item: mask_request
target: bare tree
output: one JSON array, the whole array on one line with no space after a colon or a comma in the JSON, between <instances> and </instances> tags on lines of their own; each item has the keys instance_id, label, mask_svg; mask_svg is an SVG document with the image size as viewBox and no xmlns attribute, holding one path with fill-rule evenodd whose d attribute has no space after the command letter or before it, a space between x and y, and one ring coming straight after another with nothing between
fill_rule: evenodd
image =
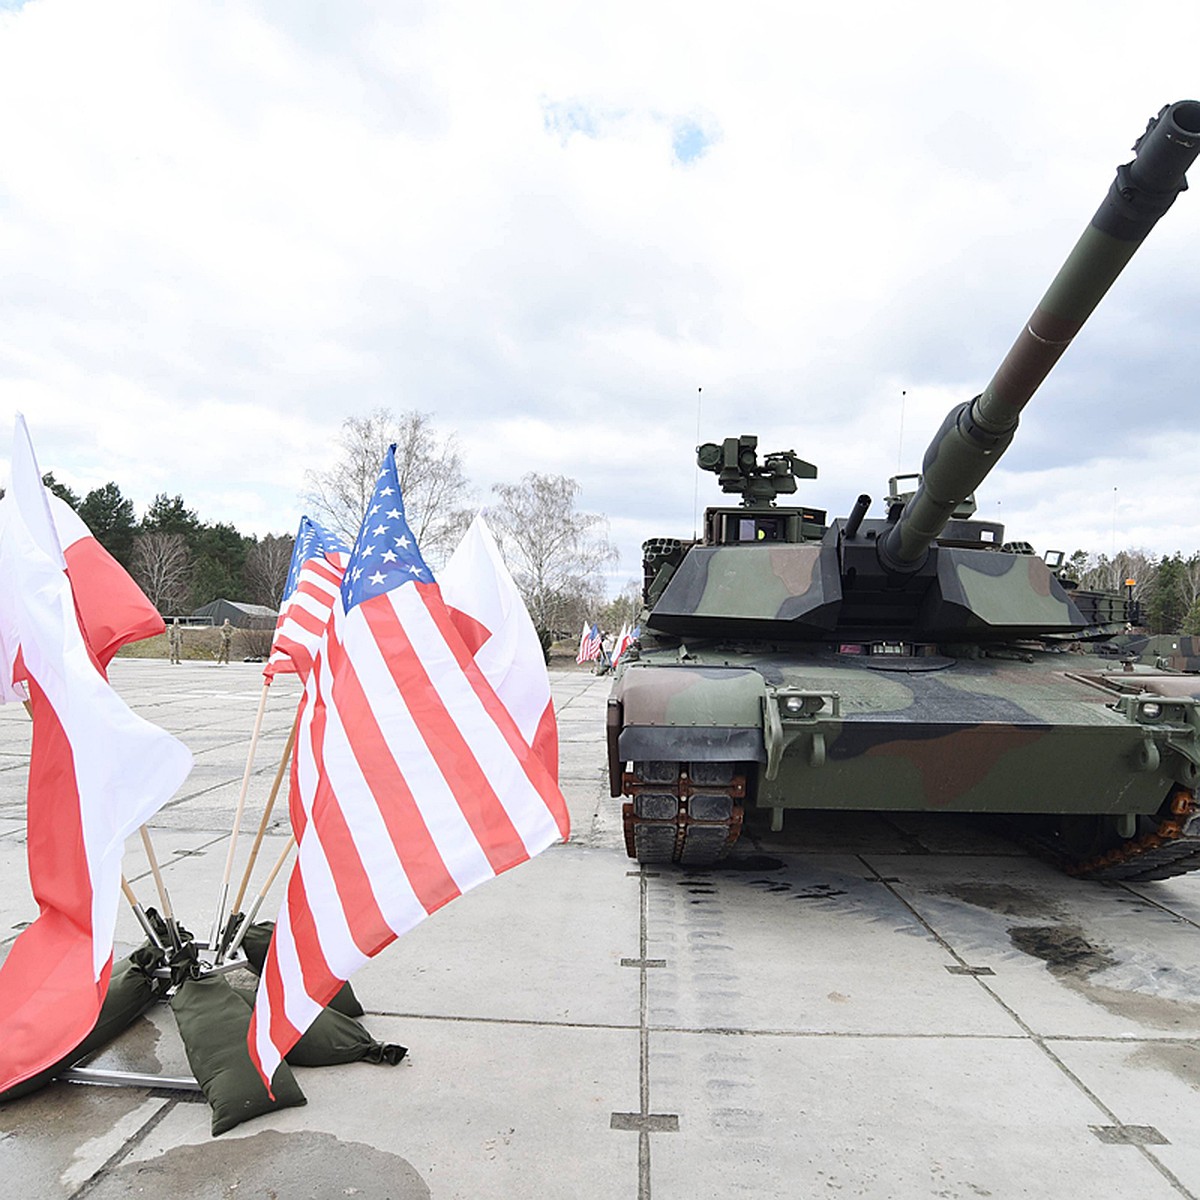
<instances>
[{"instance_id":1,"label":"bare tree","mask_svg":"<svg viewBox=\"0 0 1200 1200\"><path fill-rule=\"evenodd\" d=\"M388 446L396 443L396 460L406 516L423 554L436 565L451 551L470 519L470 494L453 434L442 436L434 428L431 415L411 410L400 414L379 407L364 417L347 417L339 437L340 455L328 470L306 472L306 498L311 513L352 544L356 538Z\"/></svg>"},{"instance_id":2,"label":"bare tree","mask_svg":"<svg viewBox=\"0 0 1200 1200\"><path fill-rule=\"evenodd\" d=\"M244 577L251 601L279 610L290 565L294 538L290 535L267 535L250 545L246 557Z\"/></svg>"},{"instance_id":3,"label":"bare tree","mask_svg":"<svg viewBox=\"0 0 1200 1200\"><path fill-rule=\"evenodd\" d=\"M567 476L527 473L518 484L495 485L498 503L488 509L488 521L495 533L506 561L537 629L560 632L572 631L603 602L602 569L617 561L617 553L607 538L607 523L601 515L576 512L575 505L581 486Z\"/></svg>"},{"instance_id":4,"label":"bare tree","mask_svg":"<svg viewBox=\"0 0 1200 1200\"><path fill-rule=\"evenodd\" d=\"M1120 550L1112 559L1105 555L1087 556L1086 567L1080 571L1079 582L1084 588L1113 591L1124 591L1128 579L1134 579L1133 598L1142 600L1156 569L1153 560L1143 549Z\"/></svg>"},{"instance_id":5,"label":"bare tree","mask_svg":"<svg viewBox=\"0 0 1200 1200\"><path fill-rule=\"evenodd\" d=\"M136 535L133 542L131 573L158 611L164 615L180 612L189 605L192 565L184 534L178 533L148 532Z\"/></svg>"}]
</instances>

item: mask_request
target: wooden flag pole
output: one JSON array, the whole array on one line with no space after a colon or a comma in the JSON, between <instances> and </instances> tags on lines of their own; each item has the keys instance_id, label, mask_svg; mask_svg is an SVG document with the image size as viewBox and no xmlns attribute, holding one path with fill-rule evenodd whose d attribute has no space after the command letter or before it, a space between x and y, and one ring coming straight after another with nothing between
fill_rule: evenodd
<instances>
[{"instance_id":1,"label":"wooden flag pole","mask_svg":"<svg viewBox=\"0 0 1200 1200\"><path fill-rule=\"evenodd\" d=\"M207 944L213 949L218 945L232 873L234 858L241 822L243 816L256 747L261 732L270 680L264 679L235 814L223 877L216 907L211 934Z\"/></svg>"},{"instance_id":2,"label":"wooden flag pole","mask_svg":"<svg viewBox=\"0 0 1200 1200\"><path fill-rule=\"evenodd\" d=\"M247 930L253 922L270 888L296 844L296 839L294 833L288 840L262 887L257 895L245 920L241 923L235 936L226 953L228 957L234 956L241 945Z\"/></svg>"},{"instance_id":3,"label":"wooden flag pole","mask_svg":"<svg viewBox=\"0 0 1200 1200\"><path fill-rule=\"evenodd\" d=\"M121 885L122 891L140 925L152 944L160 950L164 948L154 928L124 875L121 875Z\"/></svg>"},{"instance_id":4,"label":"wooden flag pole","mask_svg":"<svg viewBox=\"0 0 1200 1200\"><path fill-rule=\"evenodd\" d=\"M238 890L230 910L232 914L240 910L251 876L281 785L289 764L295 744L299 717L299 711L288 736L274 780L270 791Z\"/></svg>"},{"instance_id":5,"label":"wooden flag pole","mask_svg":"<svg viewBox=\"0 0 1200 1200\"><path fill-rule=\"evenodd\" d=\"M168 893L160 871L158 860L151 842L148 827L142 824L140 831L144 849L153 875L163 911L163 917L168 929L173 948L178 951L182 946L182 941L179 935Z\"/></svg>"}]
</instances>

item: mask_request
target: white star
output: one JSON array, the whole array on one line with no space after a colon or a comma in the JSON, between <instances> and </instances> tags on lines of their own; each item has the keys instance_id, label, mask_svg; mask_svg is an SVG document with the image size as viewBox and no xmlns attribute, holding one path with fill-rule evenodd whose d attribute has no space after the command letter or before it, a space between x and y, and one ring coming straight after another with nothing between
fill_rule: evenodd
<instances>
[{"instance_id":1,"label":"white star","mask_svg":"<svg viewBox=\"0 0 1200 1200\"><path fill-rule=\"evenodd\" d=\"M363 548L360 556L364 558L374 553L375 548L372 544Z\"/></svg>"},{"instance_id":2,"label":"white star","mask_svg":"<svg viewBox=\"0 0 1200 1200\"><path fill-rule=\"evenodd\" d=\"M367 515L369 516L374 515L379 511L380 505L373 505L370 509Z\"/></svg>"},{"instance_id":3,"label":"white star","mask_svg":"<svg viewBox=\"0 0 1200 1200\"><path fill-rule=\"evenodd\" d=\"M391 509L385 514L388 519L396 519L400 518L401 514L400 510L394 508Z\"/></svg>"},{"instance_id":4,"label":"white star","mask_svg":"<svg viewBox=\"0 0 1200 1200\"><path fill-rule=\"evenodd\" d=\"M352 573L353 581L357 582L361 577L363 572L362 568L356 567Z\"/></svg>"},{"instance_id":5,"label":"white star","mask_svg":"<svg viewBox=\"0 0 1200 1200\"><path fill-rule=\"evenodd\" d=\"M415 576L419 576L423 574L422 568L414 564L407 568L410 573Z\"/></svg>"},{"instance_id":6,"label":"white star","mask_svg":"<svg viewBox=\"0 0 1200 1200\"><path fill-rule=\"evenodd\" d=\"M385 496L393 494L394 489L392 489L388 486L380 489L378 494L381 496Z\"/></svg>"},{"instance_id":7,"label":"white star","mask_svg":"<svg viewBox=\"0 0 1200 1200\"><path fill-rule=\"evenodd\" d=\"M409 545L409 540L405 535L394 539L394 544L405 550Z\"/></svg>"},{"instance_id":8,"label":"white star","mask_svg":"<svg viewBox=\"0 0 1200 1200\"><path fill-rule=\"evenodd\" d=\"M382 560L387 563L392 563L397 561L398 556L392 550L386 550L382 556Z\"/></svg>"},{"instance_id":9,"label":"white star","mask_svg":"<svg viewBox=\"0 0 1200 1200\"><path fill-rule=\"evenodd\" d=\"M387 531L387 527L383 525L379 525L371 532L375 536L379 536L385 534Z\"/></svg>"},{"instance_id":10,"label":"white star","mask_svg":"<svg viewBox=\"0 0 1200 1200\"><path fill-rule=\"evenodd\" d=\"M385 577L381 572L377 571L375 573L368 577L370 582L378 586L385 581Z\"/></svg>"}]
</instances>

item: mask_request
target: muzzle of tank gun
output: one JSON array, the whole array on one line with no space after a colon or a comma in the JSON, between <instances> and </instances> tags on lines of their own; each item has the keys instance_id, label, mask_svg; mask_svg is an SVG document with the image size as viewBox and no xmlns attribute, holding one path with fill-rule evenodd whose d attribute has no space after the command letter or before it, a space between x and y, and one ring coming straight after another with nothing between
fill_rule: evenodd
<instances>
[{"instance_id":1,"label":"muzzle of tank gun","mask_svg":"<svg viewBox=\"0 0 1200 1200\"><path fill-rule=\"evenodd\" d=\"M1012 441L1022 410L1152 228L1187 185L1185 174L1200 151L1200 103L1188 100L1163 107L1134 145L1135 159L1120 167L1101 205L987 387L974 400L951 411L925 453L922 482L894 525L876 541L880 563L889 573L904 575L918 570L958 503L977 488Z\"/></svg>"}]
</instances>

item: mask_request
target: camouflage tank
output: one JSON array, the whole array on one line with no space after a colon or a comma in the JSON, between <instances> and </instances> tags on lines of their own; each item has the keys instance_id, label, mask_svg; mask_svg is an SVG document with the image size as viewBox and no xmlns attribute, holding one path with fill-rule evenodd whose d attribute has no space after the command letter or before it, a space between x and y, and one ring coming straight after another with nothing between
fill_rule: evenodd
<instances>
[{"instance_id":1,"label":"camouflage tank","mask_svg":"<svg viewBox=\"0 0 1200 1200\"><path fill-rule=\"evenodd\" d=\"M654 538L644 545L644 601L640 646L619 665L607 713L608 766L612 796L622 796L628 854L643 863L709 864L723 857L750 816L779 831L787 809L935 811L1029 815L1069 870L1091 878L1157 879L1200 866L1200 817L1194 816L1200 769L1200 679L1168 669L1077 652L1085 642L1128 629L1135 616L1128 596L1079 590L1023 542L1006 542L1002 525L975 516L973 494L1012 441L1022 409L1154 224L1186 186L1185 173L1200 149L1200 102L1184 101L1166 107L1151 121L1100 207L983 393L951 411L927 448L921 476L892 479L884 518L868 519L871 497L861 495L847 518L830 521L821 509L777 503L817 470L790 451L759 455L755 436L732 437L698 447L696 461L741 502L707 510L699 539Z\"/></svg>"}]
</instances>

